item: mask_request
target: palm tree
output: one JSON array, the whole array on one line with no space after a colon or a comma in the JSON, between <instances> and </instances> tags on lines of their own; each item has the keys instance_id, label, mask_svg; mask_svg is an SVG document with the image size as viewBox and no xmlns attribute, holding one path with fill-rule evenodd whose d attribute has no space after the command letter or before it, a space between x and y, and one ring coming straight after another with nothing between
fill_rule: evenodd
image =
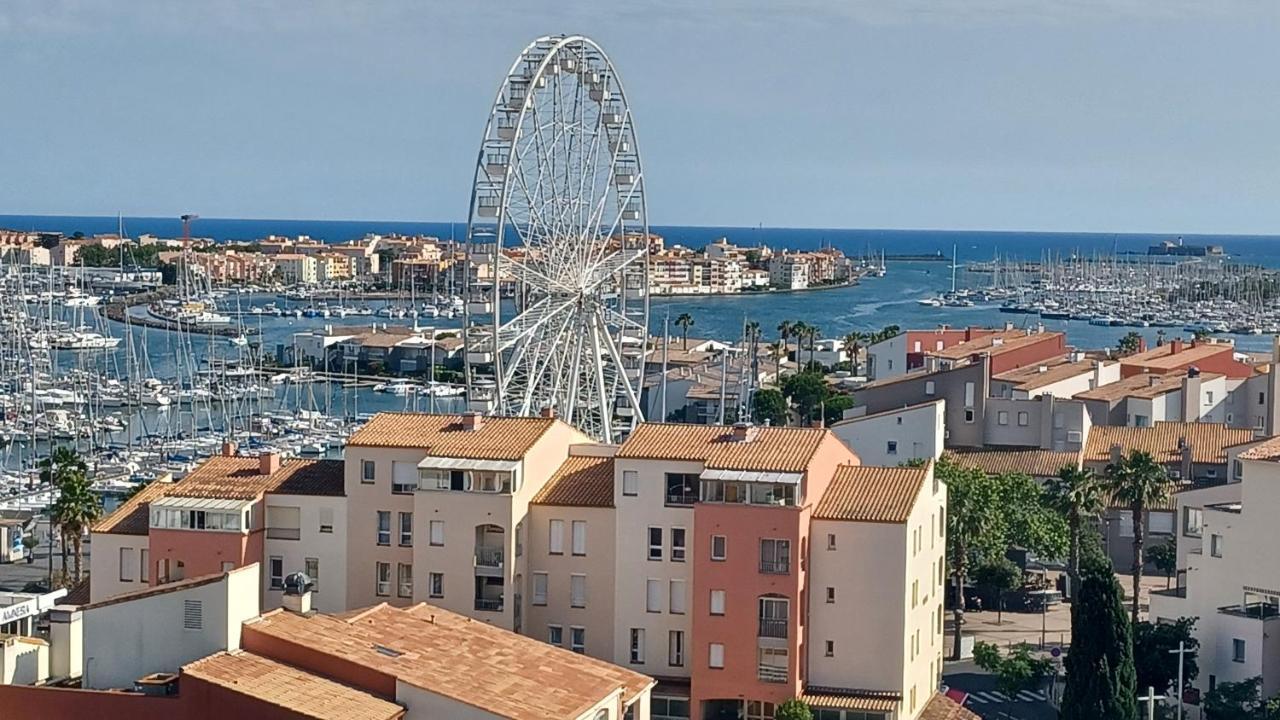
<instances>
[{"instance_id":1,"label":"palm tree","mask_svg":"<svg viewBox=\"0 0 1280 720\"><path fill-rule=\"evenodd\" d=\"M1069 532L1069 555L1067 572L1071 582L1071 590L1073 597L1080 581L1079 573L1081 534L1085 521L1097 518L1104 511L1103 489L1099 480L1091 470L1065 465L1058 473L1057 477L1049 481L1046 486L1047 495L1058 511L1066 518Z\"/></svg>"},{"instance_id":2,"label":"palm tree","mask_svg":"<svg viewBox=\"0 0 1280 720\"><path fill-rule=\"evenodd\" d=\"M785 349L788 340L794 331L794 326L792 322L784 320L777 326L777 330L780 336L781 343Z\"/></svg>"},{"instance_id":3,"label":"palm tree","mask_svg":"<svg viewBox=\"0 0 1280 720\"><path fill-rule=\"evenodd\" d=\"M92 491L86 463L73 448L60 445L46 458L39 462L41 481L52 485L59 493L59 498L51 508L50 515L51 523L59 527L59 534L63 541L63 570L66 570L66 549L69 541L74 551L74 579L78 582L82 577L82 539L89 526L101 516L101 503L97 495Z\"/></svg>"},{"instance_id":4,"label":"palm tree","mask_svg":"<svg viewBox=\"0 0 1280 720\"><path fill-rule=\"evenodd\" d=\"M674 322L682 329L683 349L687 350L687 345L689 328L695 324L693 317L688 313L681 313Z\"/></svg>"},{"instance_id":5,"label":"palm tree","mask_svg":"<svg viewBox=\"0 0 1280 720\"><path fill-rule=\"evenodd\" d=\"M1111 492L1113 501L1128 507L1132 513L1133 531L1133 550L1132 579L1133 589L1131 619L1134 624L1138 621L1140 584L1144 565L1143 553L1145 536L1143 524L1146 508L1167 499L1174 484L1166 470L1150 453L1134 450L1118 462L1107 466L1106 489Z\"/></svg>"},{"instance_id":6,"label":"palm tree","mask_svg":"<svg viewBox=\"0 0 1280 720\"><path fill-rule=\"evenodd\" d=\"M775 374L779 381L781 378L781 362L787 356L788 352L787 348L784 342L774 342L766 346L770 356L775 361Z\"/></svg>"},{"instance_id":7,"label":"palm tree","mask_svg":"<svg viewBox=\"0 0 1280 720\"><path fill-rule=\"evenodd\" d=\"M76 475L87 475L88 468L85 462L73 448L66 446L58 446L53 449L49 456L40 460L37 464L40 482L58 489ZM62 567L65 573L67 565L67 545L64 540L61 550ZM51 545L50 554L54 550Z\"/></svg>"},{"instance_id":8,"label":"palm tree","mask_svg":"<svg viewBox=\"0 0 1280 720\"><path fill-rule=\"evenodd\" d=\"M802 347L802 336L805 331L806 325L803 321L784 322L779 327L780 330L784 328L788 329L788 333L783 336L783 344L789 355L790 349L787 341L790 337L796 339L796 367L798 372L800 367L803 363L802 355L801 351Z\"/></svg>"},{"instance_id":9,"label":"palm tree","mask_svg":"<svg viewBox=\"0 0 1280 720\"><path fill-rule=\"evenodd\" d=\"M855 330L850 332L845 335L842 341L842 349L849 357L853 376L858 376L859 363L858 354L863 347L863 343L869 341L871 336L867 333Z\"/></svg>"},{"instance_id":10,"label":"palm tree","mask_svg":"<svg viewBox=\"0 0 1280 720\"><path fill-rule=\"evenodd\" d=\"M808 340L809 348L809 364L811 367L814 362L815 352L815 341L821 337L821 330L815 325L806 325L805 330L805 334Z\"/></svg>"}]
</instances>

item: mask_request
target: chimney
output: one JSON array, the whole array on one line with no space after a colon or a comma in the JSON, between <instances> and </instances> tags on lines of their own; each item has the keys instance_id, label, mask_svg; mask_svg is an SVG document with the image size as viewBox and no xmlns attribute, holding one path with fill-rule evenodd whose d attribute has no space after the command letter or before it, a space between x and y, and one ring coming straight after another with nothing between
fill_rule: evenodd
<instances>
[{"instance_id":1,"label":"chimney","mask_svg":"<svg viewBox=\"0 0 1280 720\"><path fill-rule=\"evenodd\" d=\"M1171 355L1176 354L1182 351L1183 347L1183 342L1180 338L1176 338L1169 342L1170 352Z\"/></svg>"},{"instance_id":2,"label":"chimney","mask_svg":"<svg viewBox=\"0 0 1280 720\"><path fill-rule=\"evenodd\" d=\"M282 606L287 611L302 615L311 613L311 590L314 583L309 576L301 572L295 572L287 576L284 580L284 590L282 598Z\"/></svg>"},{"instance_id":3,"label":"chimney","mask_svg":"<svg viewBox=\"0 0 1280 720\"><path fill-rule=\"evenodd\" d=\"M555 408L550 406L545 406L540 411L540 416L544 418L556 418L557 414Z\"/></svg>"},{"instance_id":4,"label":"chimney","mask_svg":"<svg viewBox=\"0 0 1280 720\"><path fill-rule=\"evenodd\" d=\"M1013 322L1007 320L1004 324L1004 331L1007 332L1013 331L1015 327Z\"/></svg>"},{"instance_id":5,"label":"chimney","mask_svg":"<svg viewBox=\"0 0 1280 720\"><path fill-rule=\"evenodd\" d=\"M1159 384L1162 376L1155 374L1148 375L1149 387L1153 387Z\"/></svg>"},{"instance_id":6,"label":"chimney","mask_svg":"<svg viewBox=\"0 0 1280 720\"><path fill-rule=\"evenodd\" d=\"M259 474L264 475L272 475L280 469L281 461L280 453L277 451L265 451L259 454Z\"/></svg>"},{"instance_id":7,"label":"chimney","mask_svg":"<svg viewBox=\"0 0 1280 720\"><path fill-rule=\"evenodd\" d=\"M463 430L470 431L475 431L480 429L483 425L483 417L479 412L470 411L461 414L461 423Z\"/></svg>"},{"instance_id":8,"label":"chimney","mask_svg":"<svg viewBox=\"0 0 1280 720\"><path fill-rule=\"evenodd\" d=\"M227 441L222 444L221 453L222 457L233 457L237 454L238 448L237 444L233 441Z\"/></svg>"},{"instance_id":9,"label":"chimney","mask_svg":"<svg viewBox=\"0 0 1280 720\"><path fill-rule=\"evenodd\" d=\"M1119 443L1111 445L1109 453L1110 463L1114 465L1119 464L1123 459L1123 448Z\"/></svg>"},{"instance_id":10,"label":"chimney","mask_svg":"<svg viewBox=\"0 0 1280 720\"><path fill-rule=\"evenodd\" d=\"M742 443L754 441L758 433L758 429L749 423L743 422L737 422L732 427L732 437L733 441Z\"/></svg>"}]
</instances>

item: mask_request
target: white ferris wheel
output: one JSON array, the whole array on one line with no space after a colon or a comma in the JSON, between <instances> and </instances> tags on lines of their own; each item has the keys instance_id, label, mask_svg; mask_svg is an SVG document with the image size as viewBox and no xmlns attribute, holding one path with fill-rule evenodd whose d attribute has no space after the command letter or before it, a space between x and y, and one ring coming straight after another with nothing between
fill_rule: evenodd
<instances>
[{"instance_id":1,"label":"white ferris wheel","mask_svg":"<svg viewBox=\"0 0 1280 720\"><path fill-rule=\"evenodd\" d=\"M642 419L639 402L649 322L648 273L649 236L641 166L630 109L613 63L596 43L583 36L540 37L524 49L502 82L486 126L475 171L467 235L465 365L470 409L504 415L536 415L549 409L595 438L614 442Z\"/></svg>"}]
</instances>

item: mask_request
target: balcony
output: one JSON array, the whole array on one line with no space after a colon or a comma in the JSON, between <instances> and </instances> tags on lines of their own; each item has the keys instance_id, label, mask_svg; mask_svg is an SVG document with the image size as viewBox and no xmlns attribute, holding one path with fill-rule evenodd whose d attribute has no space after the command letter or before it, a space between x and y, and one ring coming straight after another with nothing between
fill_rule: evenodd
<instances>
[{"instance_id":1,"label":"balcony","mask_svg":"<svg viewBox=\"0 0 1280 720\"><path fill-rule=\"evenodd\" d=\"M788 679L788 672L787 668L763 664L758 665L758 679L764 682L779 683L785 683Z\"/></svg>"},{"instance_id":2,"label":"balcony","mask_svg":"<svg viewBox=\"0 0 1280 720\"><path fill-rule=\"evenodd\" d=\"M1217 608L1219 613L1236 617L1264 620L1271 620L1280 617L1280 606L1269 602L1249 602L1249 603Z\"/></svg>"},{"instance_id":3,"label":"balcony","mask_svg":"<svg viewBox=\"0 0 1280 720\"><path fill-rule=\"evenodd\" d=\"M787 639L788 635L788 622L784 619L778 619L760 618L758 622L758 637L763 638Z\"/></svg>"},{"instance_id":4,"label":"balcony","mask_svg":"<svg viewBox=\"0 0 1280 720\"><path fill-rule=\"evenodd\" d=\"M482 546L476 548L475 555L475 566L481 568L485 568L502 569L504 561L504 549L500 547L486 547Z\"/></svg>"},{"instance_id":5,"label":"balcony","mask_svg":"<svg viewBox=\"0 0 1280 720\"><path fill-rule=\"evenodd\" d=\"M474 606L476 611L499 612L503 611L503 600L500 598L493 599L489 598L475 598L475 604Z\"/></svg>"},{"instance_id":6,"label":"balcony","mask_svg":"<svg viewBox=\"0 0 1280 720\"><path fill-rule=\"evenodd\" d=\"M776 574L785 575L790 573L790 566L789 559L775 560L771 560L761 559L759 566L759 572L765 574Z\"/></svg>"},{"instance_id":7,"label":"balcony","mask_svg":"<svg viewBox=\"0 0 1280 720\"><path fill-rule=\"evenodd\" d=\"M296 540L300 540L300 528L272 527L268 527L265 535L269 539Z\"/></svg>"}]
</instances>

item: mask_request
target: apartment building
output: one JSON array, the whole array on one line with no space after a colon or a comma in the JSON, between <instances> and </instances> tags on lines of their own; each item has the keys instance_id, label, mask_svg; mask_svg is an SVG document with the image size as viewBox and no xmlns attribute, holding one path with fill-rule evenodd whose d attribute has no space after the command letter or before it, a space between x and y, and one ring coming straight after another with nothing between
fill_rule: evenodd
<instances>
[{"instance_id":1,"label":"apartment building","mask_svg":"<svg viewBox=\"0 0 1280 720\"><path fill-rule=\"evenodd\" d=\"M317 282L332 283L349 281L356 277L356 257L348 254L328 252L315 255Z\"/></svg>"},{"instance_id":2,"label":"apartment building","mask_svg":"<svg viewBox=\"0 0 1280 720\"><path fill-rule=\"evenodd\" d=\"M808 288L810 284L810 263L802 254L794 253L784 253L773 256L769 261L768 266L770 278L770 285L776 288L791 290Z\"/></svg>"},{"instance_id":3,"label":"apartment building","mask_svg":"<svg viewBox=\"0 0 1280 720\"><path fill-rule=\"evenodd\" d=\"M831 432L854 451L863 464L877 466L893 466L917 459L936 459L942 454L946 430L945 423L946 403L943 398L866 415L864 406L853 408L844 419L830 425Z\"/></svg>"},{"instance_id":4,"label":"apartment building","mask_svg":"<svg viewBox=\"0 0 1280 720\"><path fill-rule=\"evenodd\" d=\"M867 377L872 380L885 379L924 367L924 357L927 352L937 352L974 339L997 332L993 329L974 327L958 329L943 325L931 330L908 330L867 347Z\"/></svg>"},{"instance_id":5,"label":"apartment building","mask_svg":"<svg viewBox=\"0 0 1280 720\"><path fill-rule=\"evenodd\" d=\"M1280 439L1274 438L1254 444L1238 454L1239 477L1228 485L1188 491L1177 496L1179 524L1177 535L1179 563L1178 588L1151 593L1149 616L1154 620L1197 619L1193 632L1201 646L1197 656L1199 673L1193 684L1204 693L1224 682L1238 682L1261 676L1263 697L1275 696L1280 690L1280 564L1266 551L1280 542L1273 509L1280 505Z\"/></svg>"},{"instance_id":6,"label":"apartment building","mask_svg":"<svg viewBox=\"0 0 1280 720\"><path fill-rule=\"evenodd\" d=\"M1237 379L1246 378L1253 374L1253 365L1242 357L1238 357L1233 343L1214 339L1194 340L1186 343L1178 337L1168 342L1120 359L1122 377L1144 374L1181 374L1192 368L1196 368L1203 372L1219 373Z\"/></svg>"},{"instance_id":7,"label":"apartment building","mask_svg":"<svg viewBox=\"0 0 1280 720\"><path fill-rule=\"evenodd\" d=\"M991 386L992 397L1024 400L1048 394L1060 399L1070 399L1078 393L1109 385L1120 379L1120 364L1116 361L1087 356L1083 353L1073 351L1060 356L1049 358L1037 364L1030 364L993 374Z\"/></svg>"},{"instance_id":8,"label":"apartment building","mask_svg":"<svg viewBox=\"0 0 1280 720\"><path fill-rule=\"evenodd\" d=\"M1227 423L1229 395L1229 380L1224 374L1203 372L1193 368L1183 373L1155 374L1135 374L1114 382L1077 393L1074 398L1085 403L1092 422L1101 425L1124 425L1136 427L1146 427L1160 421Z\"/></svg>"},{"instance_id":9,"label":"apartment building","mask_svg":"<svg viewBox=\"0 0 1280 720\"><path fill-rule=\"evenodd\" d=\"M314 255L291 252L278 254L273 256L277 271L284 282L292 284L314 284L318 282L317 260Z\"/></svg>"}]
</instances>

